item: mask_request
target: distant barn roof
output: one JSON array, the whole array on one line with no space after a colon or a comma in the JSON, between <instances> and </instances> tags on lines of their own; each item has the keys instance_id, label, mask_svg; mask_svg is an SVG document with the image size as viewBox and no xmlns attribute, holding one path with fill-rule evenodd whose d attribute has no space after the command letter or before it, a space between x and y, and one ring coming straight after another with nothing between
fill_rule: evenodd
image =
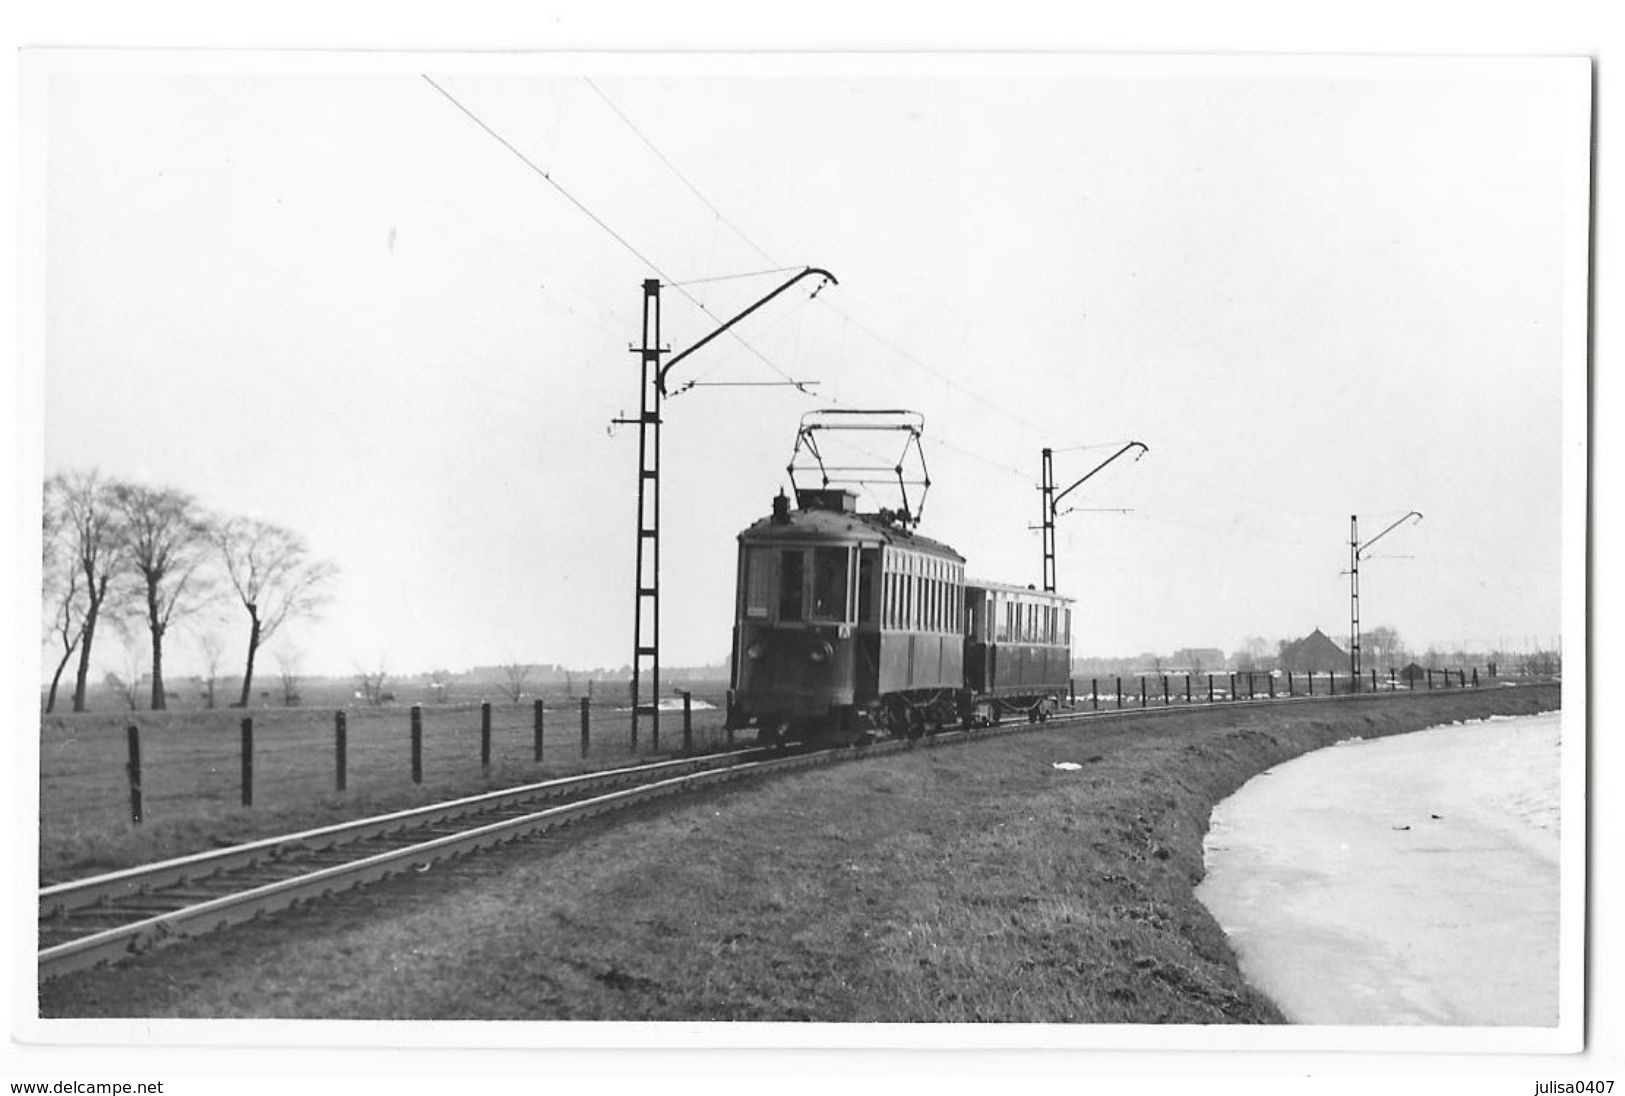
<instances>
[{"instance_id":1,"label":"distant barn roof","mask_svg":"<svg viewBox=\"0 0 1625 1096\"><path fill-rule=\"evenodd\" d=\"M1280 659L1282 668L1291 670L1317 671L1338 669L1346 664L1349 653L1327 636L1317 627L1307 636L1299 640L1286 644L1282 650Z\"/></svg>"}]
</instances>

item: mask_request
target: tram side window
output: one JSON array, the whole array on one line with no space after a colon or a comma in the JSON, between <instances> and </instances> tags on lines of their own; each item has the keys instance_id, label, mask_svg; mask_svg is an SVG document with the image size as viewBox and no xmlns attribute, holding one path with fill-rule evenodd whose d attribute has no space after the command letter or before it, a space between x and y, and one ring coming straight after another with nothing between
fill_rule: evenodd
<instances>
[{"instance_id":1,"label":"tram side window","mask_svg":"<svg viewBox=\"0 0 1625 1096\"><path fill-rule=\"evenodd\" d=\"M873 624L875 619L874 575L877 552L871 548L866 548L859 551L857 620L861 624Z\"/></svg>"},{"instance_id":2,"label":"tram side window","mask_svg":"<svg viewBox=\"0 0 1625 1096\"><path fill-rule=\"evenodd\" d=\"M768 616L771 593L771 554L765 550L757 548L746 551L746 586L744 613L747 618L764 618Z\"/></svg>"},{"instance_id":3,"label":"tram side window","mask_svg":"<svg viewBox=\"0 0 1625 1096\"><path fill-rule=\"evenodd\" d=\"M780 551L778 619L782 621L800 621L803 615L804 554L800 549Z\"/></svg>"},{"instance_id":4,"label":"tram side window","mask_svg":"<svg viewBox=\"0 0 1625 1096\"><path fill-rule=\"evenodd\" d=\"M813 601L810 615L812 619L841 621L846 618L847 592L848 552L845 547L820 547L813 550Z\"/></svg>"}]
</instances>

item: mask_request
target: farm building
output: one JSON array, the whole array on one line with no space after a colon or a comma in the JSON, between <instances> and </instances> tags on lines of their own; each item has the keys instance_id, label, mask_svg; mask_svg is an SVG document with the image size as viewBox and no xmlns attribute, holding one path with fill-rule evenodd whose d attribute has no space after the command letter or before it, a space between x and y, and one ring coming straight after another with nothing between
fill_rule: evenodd
<instances>
[{"instance_id":1,"label":"farm building","mask_svg":"<svg viewBox=\"0 0 1625 1096\"><path fill-rule=\"evenodd\" d=\"M1226 666L1225 652L1217 648L1182 648L1173 652L1170 659L1171 664L1183 671L1188 671L1196 674L1220 670Z\"/></svg>"},{"instance_id":2,"label":"farm building","mask_svg":"<svg viewBox=\"0 0 1625 1096\"><path fill-rule=\"evenodd\" d=\"M1324 673L1348 669L1349 657L1347 652L1317 628L1303 639L1284 644L1280 658L1280 668L1287 671Z\"/></svg>"}]
</instances>

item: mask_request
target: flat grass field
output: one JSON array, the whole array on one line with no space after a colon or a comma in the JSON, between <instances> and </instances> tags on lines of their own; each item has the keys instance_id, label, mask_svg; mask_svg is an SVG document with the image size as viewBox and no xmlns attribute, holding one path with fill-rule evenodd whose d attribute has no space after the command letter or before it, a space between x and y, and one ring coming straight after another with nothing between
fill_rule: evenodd
<instances>
[{"instance_id":1,"label":"flat grass field","mask_svg":"<svg viewBox=\"0 0 1625 1096\"><path fill-rule=\"evenodd\" d=\"M1280 1012L1241 978L1224 935L1192 893L1202 876L1202 840L1212 805L1270 766L1347 737L1398 734L1452 721L1557 709L1555 684L1213 709L1150 711L1069 727L1052 725L962 745L932 746L720 789L619 815L183 943L117 967L56 978L41 989L42 1016L588 1020L1017 1021L1055 1023L1278 1023Z\"/></svg>"},{"instance_id":2,"label":"flat grass field","mask_svg":"<svg viewBox=\"0 0 1625 1096\"><path fill-rule=\"evenodd\" d=\"M661 712L659 753L652 752L649 720L640 720L640 748L635 760L630 751L630 716L610 706L590 710L590 750L582 757L579 705L545 710L543 762L534 763L534 708L527 702L492 704L491 765L487 772L480 765L481 714L478 703L422 706L422 785L411 783L409 706L361 707L346 709L346 791L337 792L334 709L272 708L54 714L42 717L40 747L40 885L44 885L206 849L563 775L676 756L682 745L682 712ZM724 747L723 711L703 708L691 713L695 751ZM126 729L131 724L140 730L143 823L132 823ZM241 720L253 718L253 807L241 806Z\"/></svg>"}]
</instances>

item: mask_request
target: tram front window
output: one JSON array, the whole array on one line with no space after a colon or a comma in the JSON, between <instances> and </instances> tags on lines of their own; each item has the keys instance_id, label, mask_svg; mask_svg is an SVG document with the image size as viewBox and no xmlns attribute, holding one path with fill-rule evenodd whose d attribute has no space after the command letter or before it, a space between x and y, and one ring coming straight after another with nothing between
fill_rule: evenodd
<instances>
[{"instance_id":1,"label":"tram front window","mask_svg":"<svg viewBox=\"0 0 1625 1096\"><path fill-rule=\"evenodd\" d=\"M803 554L800 549L781 551L779 575L779 597L777 618L781 621L801 621L803 614L803 579L804 575Z\"/></svg>"},{"instance_id":2,"label":"tram front window","mask_svg":"<svg viewBox=\"0 0 1625 1096\"><path fill-rule=\"evenodd\" d=\"M813 595L811 618L821 620L845 621L847 607L848 551L844 546L813 549Z\"/></svg>"}]
</instances>

